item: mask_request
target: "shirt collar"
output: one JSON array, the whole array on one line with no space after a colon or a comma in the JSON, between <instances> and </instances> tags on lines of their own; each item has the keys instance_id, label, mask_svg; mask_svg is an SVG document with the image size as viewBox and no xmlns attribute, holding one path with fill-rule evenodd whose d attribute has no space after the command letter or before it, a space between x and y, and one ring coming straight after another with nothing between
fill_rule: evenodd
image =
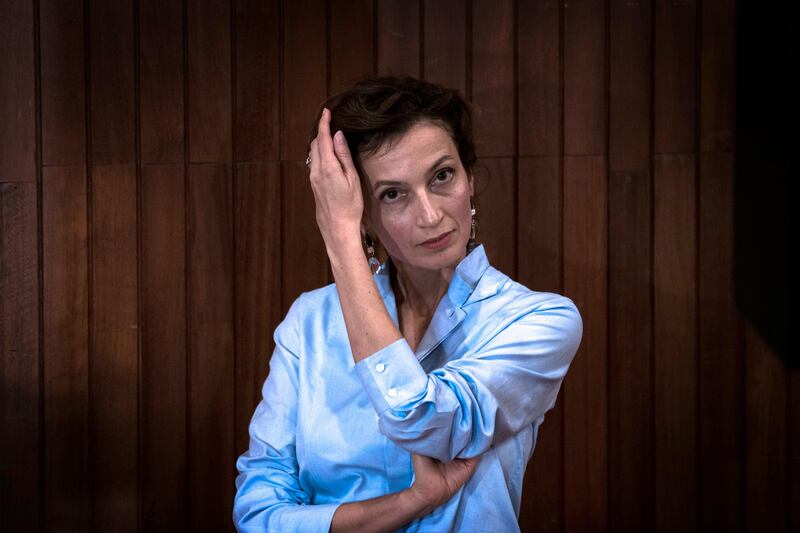
<instances>
[{"instance_id":1,"label":"shirt collar","mask_svg":"<svg viewBox=\"0 0 800 533\"><path fill-rule=\"evenodd\" d=\"M467 304L470 300L481 299L487 296L482 290L474 290L478 287L479 282L490 265L483 244L479 244L457 264L447 292L448 299L455 305L461 307ZM384 300L388 298L395 299L391 286L389 274L389 260L383 263L379 274L375 274L374 278Z\"/></svg>"}]
</instances>

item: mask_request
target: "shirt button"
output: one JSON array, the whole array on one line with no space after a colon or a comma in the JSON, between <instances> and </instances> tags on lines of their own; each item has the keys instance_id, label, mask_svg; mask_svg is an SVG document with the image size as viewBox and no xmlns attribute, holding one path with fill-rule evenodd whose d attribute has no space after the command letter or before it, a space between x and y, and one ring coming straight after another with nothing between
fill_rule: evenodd
<instances>
[{"instance_id":1,"label":"shirt button","mask_svg":"<svg viewBox=\"0 0 800 533\"><path fill-rule=\"evenodd\" d=\"M396 397L397 395L397 390L394 388L390 388L387 392L387 394L391 397Z\"/></svg>"},{"instance_id":2,"label":"shirt button","mask_svg":"<svg viewBox=\"0 0 800 533\"><path fill-rule=\"evenodd\" d=\"M377 372L383 372L385 369L385 365L382 363L378 363L375 368L376 368Z\"/></svg>"}]
</instances>

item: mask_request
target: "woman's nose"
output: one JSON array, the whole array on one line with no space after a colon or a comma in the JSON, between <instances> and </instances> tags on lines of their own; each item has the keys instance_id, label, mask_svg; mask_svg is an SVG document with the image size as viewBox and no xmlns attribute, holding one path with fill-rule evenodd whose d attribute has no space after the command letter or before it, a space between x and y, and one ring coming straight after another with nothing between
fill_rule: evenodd
<instances>
[{"instance_id":1,"label":"woman's nose","mask_svg":"<svg viewBox=\"0 0 800 533\"><path fill-rule=\"evenodd\" d=\"M419 196L418 207L418 218L421 226L432 227L438 226L442 216L441 210L434 200L427 194L423 194Z\"/></svg>"}]
</instances>

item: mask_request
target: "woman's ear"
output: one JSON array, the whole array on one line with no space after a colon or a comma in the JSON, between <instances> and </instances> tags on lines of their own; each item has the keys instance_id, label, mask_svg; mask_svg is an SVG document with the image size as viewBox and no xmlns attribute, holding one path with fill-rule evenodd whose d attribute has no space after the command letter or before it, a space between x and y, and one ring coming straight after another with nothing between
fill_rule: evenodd
<instances>
[{"instance_id":1,"label":"woman's ear","mask_svg":"<svg viewBox=\"0 0 800 533\"><path fill-rule=\"evenodd\" d=\"M474 190L474 177L471 171L468 175L469 186L470 190L470 196L474 196L475 195Z\"/></svg>"}]
</instances>

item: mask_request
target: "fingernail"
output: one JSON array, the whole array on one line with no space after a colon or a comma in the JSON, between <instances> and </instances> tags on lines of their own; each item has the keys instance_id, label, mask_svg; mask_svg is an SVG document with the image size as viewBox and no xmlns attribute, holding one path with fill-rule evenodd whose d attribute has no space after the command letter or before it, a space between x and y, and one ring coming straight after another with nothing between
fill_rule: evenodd
<instances>
[{"instance_id":1,"label":"fingernail","mask_svg":"<svg viewBox=\"0 0 800 533\"><path fill-rule=\"evenodd\" d=\"M340 130L335 133L334 138L335 142L339 144L343 144L344 142L344 136L341 130Z\"/></svg>"}]
</instances>

